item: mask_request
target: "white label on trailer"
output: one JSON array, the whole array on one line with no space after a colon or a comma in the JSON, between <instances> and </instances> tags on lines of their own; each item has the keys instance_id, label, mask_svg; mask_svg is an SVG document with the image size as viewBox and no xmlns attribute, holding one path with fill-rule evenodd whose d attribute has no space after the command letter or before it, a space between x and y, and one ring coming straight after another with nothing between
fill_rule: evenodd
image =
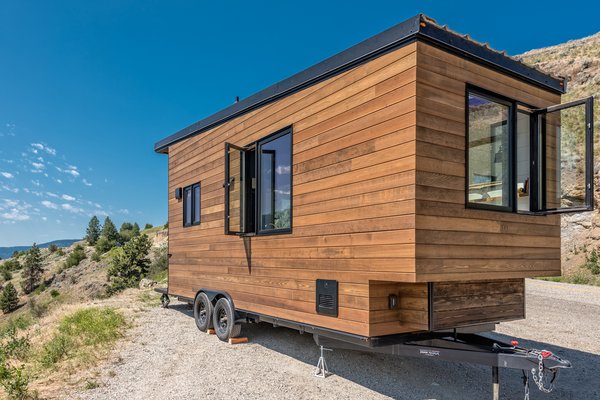
<instances>
[{"instance_id":1,"label":"white label on trailer","mask_svg":"<svg viewBox=\"0 0 600 400\"><path fill-rule=\"evenodd\" d=\"M420 349L420 355L428 356L430 357L439 356L440 354L440 352L436 350L422 349Z\"/></svg>"}]
</instances>

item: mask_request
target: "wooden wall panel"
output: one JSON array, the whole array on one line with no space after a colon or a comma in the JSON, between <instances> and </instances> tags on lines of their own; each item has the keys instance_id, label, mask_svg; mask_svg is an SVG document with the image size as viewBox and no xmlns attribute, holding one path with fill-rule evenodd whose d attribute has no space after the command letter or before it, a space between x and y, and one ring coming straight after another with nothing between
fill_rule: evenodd
<instances>
[{"instance_id":1,"label":"wooden wall panel","mask_svg":"<svg viewBox=\"0 0 600 400\"><path fill-rule=\"evenodd\" d=\"M411 44L304 90L225 123L209 131L175 144L169 148L169 192L198 181L202 182L201 225L182 228L182 203L169 198L170 253L169 272L169 292L192 298L201 287L228 291L232 296L237 308L358 334L369 335L369 322L390 323L384 310L372 309L369 287L369 280L414 281L415 232L416 72L416 44ZM291 124L293 128L293 230L291 234L243 238L223 235L224 223L224 142L244 146ZM317 278L339 280L339 318L319 315L315 312L315 282Z\"/></svg>"},{"instance_id":2,"label":"wooden wall panel","mask_svg":"<svg viewBox=\"0 0 600 400\"><path fill-rule=\"evenodd\" d=\"M432 329L446 329L463 326L525 318L525 288L524 279L503 279L505 280L433 283L432 294Z\"/></svg>"},{"instance_id":3,"label":"wooden wall panel","mask_svg":"<svg viewBox=\"0 0 600 400\"><path fill-rule=\"evenodd\" d=\"M494 71L424 43L417 43L417 78L416 203L416 263L417 281L446 281L510 277L529 277L560 274L560 216L531 216L512 213L470 209L465 207L465 96L467 83L537 107L560 103L560 96Z\"/></svg>"}]
</instances>

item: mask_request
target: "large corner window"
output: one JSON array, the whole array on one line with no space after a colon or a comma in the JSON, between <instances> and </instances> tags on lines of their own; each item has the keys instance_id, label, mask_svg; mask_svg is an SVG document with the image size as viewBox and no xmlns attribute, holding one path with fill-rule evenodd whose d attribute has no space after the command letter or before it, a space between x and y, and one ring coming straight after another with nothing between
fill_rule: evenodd
<instances>
[{"instance_id":1,"label":"large corner window","mask_svg":"<svg viewBox=\"0 0 600 400\"><path fill-rule=\"evenodd\" d=\"M225 143L225 233L239 235L291 233L292 224L291 196L292 136L292 128L287 128L247 146L241 147Z\"/></svg>"},{"instance_id":2,"label":"large corner window","mask_svg":"<svg viewBox=\"0 0 600 400\"><path fill-rule=\"evenodd\" d=\"M468 153L468 205L477 207L502 209L509 210L512 206L511 167L511 136L510 138L512 108L511 104L471 91L468 95L468 135L467 139Z\"/></svg>"},{"instance_id":3,"label":"large corner window","mask_svg":"<svg viewBox=\"0 0 600 400\"><path fill-rule=\"evenodd\" d=\"M469 88L467 92L467 182L466 205L471 208L483 208L493 210L543 214L588 211L593 209L593 97L541 109L532 108L478 89Z\"/></svg>"},{"instance_id":4,"label":"large corner window","mask_svg":"<svg viewBox=\"0 0 600 400\"><path fill-rule=\"evenodd\" d=\"M200 183L188 186L183 189L183 217L184 227L186 227L200 224Z\"/></svg>"}]
</instances>

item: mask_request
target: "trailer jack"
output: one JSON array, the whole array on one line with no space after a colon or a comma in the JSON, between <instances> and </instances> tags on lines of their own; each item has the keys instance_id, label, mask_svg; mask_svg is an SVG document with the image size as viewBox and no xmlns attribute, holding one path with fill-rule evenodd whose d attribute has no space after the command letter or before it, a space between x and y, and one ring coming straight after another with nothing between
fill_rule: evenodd
<instances>
[{"instance_id":1,"label":"trailer jack","mask_svg":"<svg viewBox=\"0 0 600 400\"><path fill-rule=\"evenodd\" d=\"M551 392L560 369L573 367L570 362L561 358L549 351L543 350L528 349L518 346L518 342L513 341L509 344L494 340L481 335L470 333L429 332L422 334L398 335L383 337L361 343L344 341L314 334L314 340L321 348L354 350L413 357L436 359L449 361L473 363L492 367L492 400L500 400L500 368L519 369L523 370L523 381L525 389L525 399L529 400L529 372L539 390L546 393ZM326 365L321 349L321 357L319 361L319 366Z\"/></svg>"}]
</instances>

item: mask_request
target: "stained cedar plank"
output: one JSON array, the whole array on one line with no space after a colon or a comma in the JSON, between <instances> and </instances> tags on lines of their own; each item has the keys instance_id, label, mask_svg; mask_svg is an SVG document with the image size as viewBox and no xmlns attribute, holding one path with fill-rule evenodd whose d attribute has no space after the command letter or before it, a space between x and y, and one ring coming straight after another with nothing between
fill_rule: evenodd
<instances>
[{"instance_id":1,"label":"stained cedar plank","mask_svg":"<svg viewBox=\"0 0 600 400\"><path fill-rule=\"evenodd\" d=\"M552 237L525 235L516 235L504 233L493 233L454 231L444 231L417 229L416 236L416 241L418 244L441 245L461 245L465 243L473 243L480 247L520 247L518 248L527 247L546 248L553 249L560 248L560 237Z\"/></svg>"},{"instance_id":2,"label":"stained cedar plank","mask_svg":"<svg viewBox=\"0 0 600 400\"><path fill-rule=\"evenodd\" d=\"M508 259L504 258L496 259L489 258L481 259L431 259L419 258L416 263L416 267L417 274L446 274L470 272L493 272L528 271L538 276L543 275L539 272L554 269L560 270L560 259L540 259L530 260L518 258L516 259Z\"/></svg>"},{"instance_id":3,"label":"stained cedar plank","mask_svg":"<svg viewBox=\"0 0 600 400\"><path fill-rule=\"evenodd\" d=\"M469 219L456 217L442 216L416 215L416 225L417 229L445 231L457 231L510 234L523 235L536 235L560 238L560 227L556 225L537 225L522 223L480 219L473 217Z\"/></svg>"},{"instance_id":4,"label":"stained cedar plank","mask_svg":"<svg viewBox=\"0 0 600 400\"><path fill-rule=\"evenodd\" d=\"M525 270L507 272L506 271L465 272L458 274L441 273L421 274L416 275L417 282L444 282L448 281L449 277L459 280L472 280L493 279L516 278L533 278L543 276L560 276L560 270L553 269L529 271L524 269Z\"/></svg>"},{"instance_id":5,"label":"stained cedar plank","mask_svg":"<svg viewBox=\"0 0 600 400\"><path fill-rule=\"evenodd\" d=\"M537 98L552 101L561 96L555 93L510 77L502 73L447 52L425 43L417 43L417 50L420 66L430 66L434 65L446 68L450 71L461 71L472 74L473 76L454 75L466 82L470 79L481 77L489 77L491 86L499 90L509 88L514 89L516 93L523 92L529 93Z\"/></svg>"}]
</instances>

